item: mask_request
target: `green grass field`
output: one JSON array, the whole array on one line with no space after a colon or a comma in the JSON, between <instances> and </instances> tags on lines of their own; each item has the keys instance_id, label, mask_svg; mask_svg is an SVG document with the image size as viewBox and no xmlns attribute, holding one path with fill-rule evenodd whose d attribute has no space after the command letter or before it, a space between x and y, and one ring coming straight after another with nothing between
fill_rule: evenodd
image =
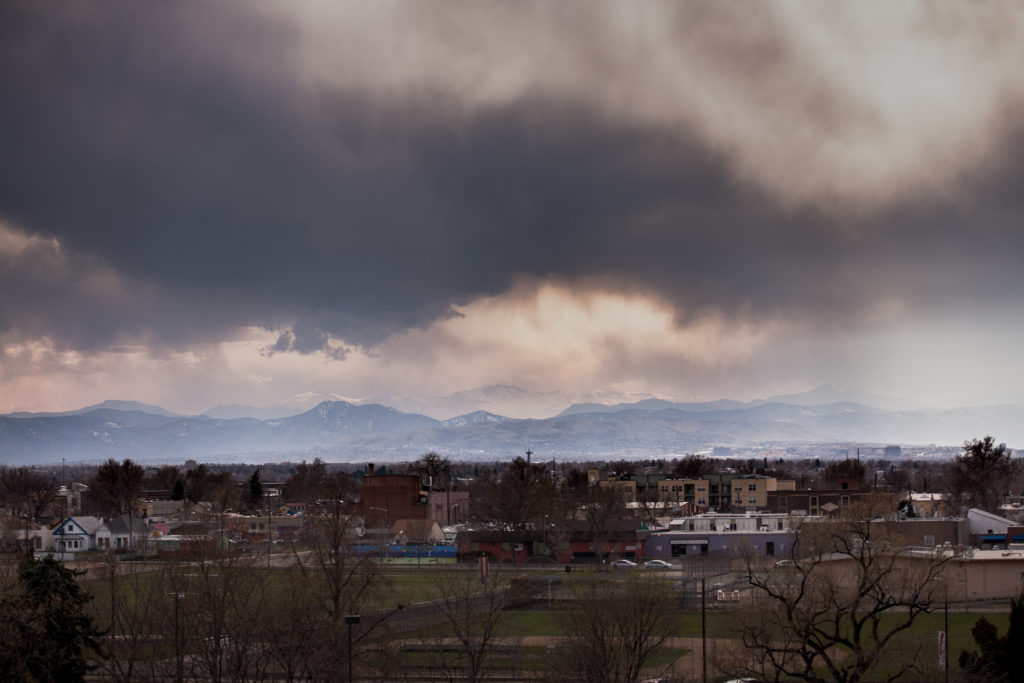
<instances>
[{"instance_id":1,"label":"green grass field","mask_svg":"<svg viewBox=\"0 0 1024 683\"><path fill-rule=\"evenodd\" d=\"M429 601L438 596L438 581L452 573L433 564L418 571L405 564L382 564L373 608L387 610ZM508 610L501 616L496 635L502 639L533 636L556 638L563 635L557 610L564 608L556 600L552 609L538 608ZM955 608L949 612L949 663L952 671L958 671L958 659L961 651L977 649L970 631L980 617L985 616L1003 635L1008 625L1007 612L984 613L965 613ZM118 576L116 580L122 603L144 598L148 594L155 595L163 614L170 614L174 604L161 570ZM937 652L938 631L943 630L944 616L941 610L919 616L910 630L898 636L886 652L897 653L911 649L924 653ZM304 577L297 568L257 568L246 570L258 573L268 580L264 585L274 594L286 597L298 581L323 581L323 576L313 570ZM714 639L737 639L742 611L717 608L706 612L707 635ZM95 596L89 608L102 629L109 624L111 584L107 579L85 581L86 588ZM700 611L678 611L670 632L675 637L701 637ZM506 665L529 670L543 667L539 654L528 648L521 648L513 656L505 655ZM402 634L403 638L429 639L444 635L435 627ZM186 575L185 582L201 580L194 568L169 566L170 570ZM651 666L667 663L679 656L679 652L668 651L660 654ZM505 585L512 573L492 576L492 588ZM883 628L901 618L897 613L883 618ZM464 576L473 582L474 569L466 567ZM421 653L410 653L412 657L426 656Z\"/></svg>"}]
</instances>

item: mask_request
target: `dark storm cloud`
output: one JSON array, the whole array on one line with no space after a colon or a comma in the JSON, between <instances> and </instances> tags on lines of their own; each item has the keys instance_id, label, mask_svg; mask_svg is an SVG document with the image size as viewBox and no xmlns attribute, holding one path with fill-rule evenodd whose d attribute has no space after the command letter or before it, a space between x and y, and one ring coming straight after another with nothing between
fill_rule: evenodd
<instances>
[{"instance_id":1,"label":"dark storm cloud","mask_svg":"<svg viewBox=\"0 0 1024 683\"><path fill-rule=\"evenodd\" d=\"M1019 155L1007 155L999 177L967 178L963 187L984 193L985 207L910 195L902 205L849 218L813 208L789 210L736 179L731 158L691 129L618 119L580 96L533 92L496 106L464 107L457 94L435 86L384 94L358 86L314 86L300 77L294 27L230 4L123 6L77 3L60 9L7 2L0 11L0 215L27 230L59 239L64 267L76 258L78 277L24 276L33 254L23 251L4 275L0 327L56 336L66 346L92 349L131 335L152 336L172 345L215 339L240 324L286 329L270 351L328 349L329 336L364 345L448 314L452 305L504 291L521 276L651 292L674 304L682 317L711 309L758 317L783 315L830 324L863 315L886 296L937 307L954 297L973 303L1020 287L1019 187ZM101 288L68 296L95 271L115 277L128 300L121 302ZM820 95L812 119L832 123L843 100ZM62 310L72 306L77 324L68 325ZM786 55L779 44L757 49Z\"/></svg>"}]
</instances>

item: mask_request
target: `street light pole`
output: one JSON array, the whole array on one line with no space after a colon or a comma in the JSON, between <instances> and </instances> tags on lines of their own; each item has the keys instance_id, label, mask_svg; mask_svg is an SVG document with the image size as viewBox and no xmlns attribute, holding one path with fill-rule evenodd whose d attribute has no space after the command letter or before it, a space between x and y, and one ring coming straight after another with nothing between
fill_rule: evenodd
<instances>
[{"instance_id":1,"label":"street light pole","mask_svg":"<svg viewBox=\"0 0 1024 683\"><path fill-rule=\"evenodd\" d=\"M706 579L702 575L701 582L701 626L702 648L702 677L703 683L707 683L707 655L706 632Z\"/></svg>"},{"instance_id":2,"label":"street light pole","mask_svg":"<svg viewBox=\"0 0 1024 683\"><path fill-rule=\"evenodd\" d=\"M948 584L945 584L944 597L944 625L945 637L944 642L945 652L944 654L945 658L944 677L945 683L949 683L949 671L950 667L949 652L949 643L950 635L949 631L948 588Z\"/></svg>"},{"instance_id":3,"label":"street light pole","mask_svg":"<svg viewBox=\"0 0 1024 683\"><path fill-rule=\"evenodd\" d=\"M181 641L179 621L180 603L184 595L175 591L175 645L176 667L176 679L177 683L182 683L183 679L183 665Z\"/></svg>"},{"instance_id":4,"label":"street light pole","mask_svg":"<svg viewBox=\"0 0 1024 683\"><path fill-rule=\"evenodd\" d=\"M352 625L360 623L360 615L345 615L345 622L348 627L348 679L349 683L353 682L353 661L352 638Z\"/></svg>"}]
</instances>

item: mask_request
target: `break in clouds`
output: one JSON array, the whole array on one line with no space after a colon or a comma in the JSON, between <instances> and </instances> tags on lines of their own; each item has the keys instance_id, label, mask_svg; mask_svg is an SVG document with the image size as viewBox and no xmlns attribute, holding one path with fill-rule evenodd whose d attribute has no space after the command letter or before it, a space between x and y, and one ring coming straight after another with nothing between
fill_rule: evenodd
<instances>
[{"instance_id":1,"label":"break in clouds","mask_svg":"<svg viewBox=\"0 0 1024 683\"><path fill-rule=\"evenodd\" d=\"M482 382L548 377L564 354L539 355L546 344L606 361L557 378L689 394L798 374L794 347L805 371L857 376L868 362L896 369L898 360L872 350L913 350L911 328L970 340L966 327L1015 327L1022 284L1021 121L1024 13L1008 5L733 3L558 5L523 3L75 3L57 8L11 1L0 12L0 300L0 380L20 391L58 368L117 353L198 354L206 377L233 374L216 344L242 344L262 360L316 354L318 365L349 364L353 374L330 377L372 389L374 372L435 362L450 379L457 361L493 365L459 372L457 381ZM660 345L625 333L603 334L592 302L617 298L664 323L637 329L673 342ZM545 331L530 344L516 342L517 327L543 320ZM567 336L574 315L592 315L587 330ZM245 382L267 382L263 368L239 368ZM933 368L957 366L944 347ZM65 359L51 368L31 348ZM899 343L888 344L878 331L892 327ZM546 295L562 303L541 317ZM484 319L491 335L474 340ZM422 382L442 381L419 369Z\"/></svg>"}]
</instances>

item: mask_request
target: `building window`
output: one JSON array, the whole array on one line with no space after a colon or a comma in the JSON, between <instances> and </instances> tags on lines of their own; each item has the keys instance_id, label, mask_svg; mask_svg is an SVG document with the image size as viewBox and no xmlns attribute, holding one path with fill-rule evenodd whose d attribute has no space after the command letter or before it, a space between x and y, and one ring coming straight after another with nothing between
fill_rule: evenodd
<instances>
[{"instance_id":1,"label":"building window","mask_svg":"<svg viewBox=\"0 0 1024 683\"><path fill-rule=\"evenodd\" d=\"M757 501L756 497L749 497L748 500L748 504L755 504L758 502Z\"/></svg>"},{"instance_id":2,"label":"building window","mask_svg":"<svg viewBox=\"0 0 1024 683\"><path fill-rule=\"evenodd\" d=\"M757 487L756 483L752 483L748 484L748 491L756 491Z\"/></svg>"}]
</instances>

